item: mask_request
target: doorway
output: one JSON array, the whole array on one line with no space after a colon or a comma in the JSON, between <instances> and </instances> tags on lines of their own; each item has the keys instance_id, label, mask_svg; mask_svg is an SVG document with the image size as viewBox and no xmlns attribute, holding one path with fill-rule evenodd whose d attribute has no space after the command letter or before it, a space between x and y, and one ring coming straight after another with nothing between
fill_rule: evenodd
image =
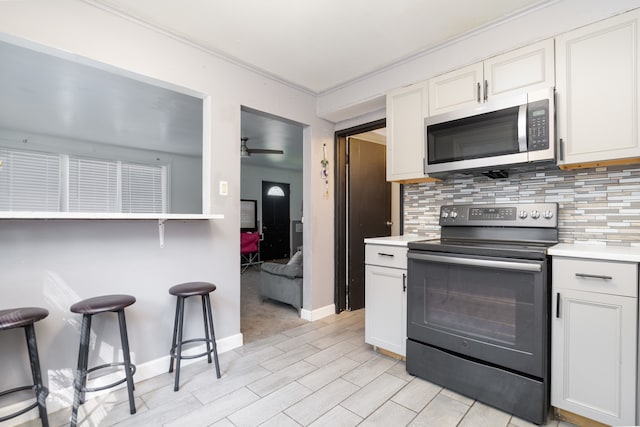
<instances>
[{"instance_id":1,"label":"doorway","mask_svg":"<svg viewBox=\"0 0 640 427\"><path fill-rule=\"evenodd\" d=\"M260 235L260 261L284 263L292 254L290 247L291 229L302 222L303 190L303 165L304 125L287 119L243 106L241 110L241 134L238 142L241 166L240 171L241 179L239 199L256 200L256 210L255 227ZM268 299L263 301L260 290L261 264L239 272L240 276L240 329L245 344L280 333L284 331L304 324L309 321L300 318L298 311L292 306ZM271 191L281 193L285 196L277 197L269 196L268 188L275 188Z\"/></svg>"},{"instance_id":2,"label":"doorway","mask_svg":"<svg viewBox=\"0 0 640 427\"><path fill-rule=\"evenodd\" d=\"M401 207L400 198L401 190L397 184L390 190L391 184L386 182L386 148L382 145L369 142L363 144L358 136L386 128L386 120L382 119L377 121L336 132L335 143L336 162L335 177L335 218L336 263L335 284L335 305L337 313L346 310L354 310L364 307L364 238L398 234L402 228L401 219L401 209L395 209L392 216L390 211L394 205Z\"/></svg>"},{"instance_id":3,"label":"doorway","mask_svg":"<svg viewBox=\"0 0 640 427\"><path fill-rule=\"evenodd\" d=\"M386 159L386 146L364 140L354 136L347 139L348 158L347 171L347 282L347 309L354 310L363 308L365 299L364 279L365 275L364 263L365 259L364 239L370 237L391 236L391 184L386 181L385 171Z\"/></svg>"},{"instance_id":4,"label":"doorway","mask_svg":"<svg viewBox=\"0 0 640 427\"><path fill-rule=\"evenodd\" d=\"M260 252L261 260L266 261L277 259L284 259L289 258L290 252L290 197L289 184L266 181L262 181L262 232L263 238L260 248Z\"/></svg>"}]
</instances>

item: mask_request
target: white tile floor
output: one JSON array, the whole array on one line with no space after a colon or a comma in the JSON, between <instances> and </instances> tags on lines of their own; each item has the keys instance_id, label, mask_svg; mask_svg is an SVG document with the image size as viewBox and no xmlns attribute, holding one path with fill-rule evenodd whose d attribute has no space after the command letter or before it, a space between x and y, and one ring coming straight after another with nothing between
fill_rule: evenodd
<instances>
[{"instance_id":1,"label":"white tile floor","mask_svg":"<svg viewBox=\"0 0 640 427\"><path fill-rule=\"evenodd\" d=\"M80 408L81 426L277 426L427 426L520 427L532 424L483 404L407 374L404 362L379 354L364 342L364 309L329 317L247 345L220 355L222 378L216 380L214 368L203 359L181 370L181 387L179 392L173 392L173 375L164 374L136 384L137 414L129 415L126 390L119 390L106 396L90 400ZM68 425L70 410L63 410L49 415L51 426ZM545 425L556 427L568 427L572 424L551 420ZM40 426L39 421L35 420L22 426Z\"/></svg>"}]
</instances>

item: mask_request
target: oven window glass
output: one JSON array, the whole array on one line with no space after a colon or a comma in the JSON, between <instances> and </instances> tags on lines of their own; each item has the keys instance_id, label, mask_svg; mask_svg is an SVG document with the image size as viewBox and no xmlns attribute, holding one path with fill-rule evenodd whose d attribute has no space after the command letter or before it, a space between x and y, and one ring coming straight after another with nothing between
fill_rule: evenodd
<instances>
[{"instance_id":1,"label":"oven window glass","mask_svg":"<svg viewBox=\"0 0 640 427\"><path fill-rule=\"evenodd\" d=\"M431 164L502 155L519 153L518 130L518 107L511 108L435 125L427 126L427 137L428 161Z\"/></svg>"},{"instance_id":2,"label":"oven window glass","mask_svg":"<svg viewBox=\"0 0 640 427\"><path fill-rule=\"evenodd\" d=\"M463 267L440 267L430 280L426 288L425 308L426 322L432 326L458 333L511 346L517 345L518 335L529 335L532 322L518 323L519 319L533 319L533 293L530 274L505 270L498 272L494 270Z\"/></svg>"}]
</instances>

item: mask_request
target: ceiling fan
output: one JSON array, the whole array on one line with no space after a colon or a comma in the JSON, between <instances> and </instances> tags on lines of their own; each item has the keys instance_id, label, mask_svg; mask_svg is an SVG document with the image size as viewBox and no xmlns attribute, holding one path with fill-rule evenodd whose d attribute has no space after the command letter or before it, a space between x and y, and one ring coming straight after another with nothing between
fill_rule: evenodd
<instances>
[{"instance_id":1,"label":"ceiling fan","mask_svg":"<svg viewBox=\"0 0 640 427\"><path fill-rule=\"evenodd\" d=\"M246 144L249 138L245 137L241 137L241 144L240 153L241 157L248 157L253 154L284 154L284 150L264 149L252 149L248 148Z\"/></svg>"}]
</instances>

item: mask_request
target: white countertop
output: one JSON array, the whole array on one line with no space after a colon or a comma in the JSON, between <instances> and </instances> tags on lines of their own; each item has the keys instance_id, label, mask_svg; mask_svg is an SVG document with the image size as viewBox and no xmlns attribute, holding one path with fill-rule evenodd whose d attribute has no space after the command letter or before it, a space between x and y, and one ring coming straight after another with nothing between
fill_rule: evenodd
<instances>
[{"instance_id":1,"label":"white countertop","mask_svg":"<svg viewBox=\"0 0 640 427\"><path fill-rule=\"evenodd\" d=\"M572 244L560 243L548 249L548 254L554 256L562 256L578 258L617 261L634 262L640 262L640 247L607 246L598 244L576 243Z\"/></svg>"},{"instance_id":2,"label":"white countertop","mask_svg":"<svg viewBox=\"0 0 640 427\"><path fill-rule=\"evenodd\" d=\"M429 239L434 237L422 235L410 234L406 234L401 236L390 236L370 238L365 238L364 241L365 244L373 244L393 246L402 246L406 247L409 242Z\"/></svg>"}]
</instances>

